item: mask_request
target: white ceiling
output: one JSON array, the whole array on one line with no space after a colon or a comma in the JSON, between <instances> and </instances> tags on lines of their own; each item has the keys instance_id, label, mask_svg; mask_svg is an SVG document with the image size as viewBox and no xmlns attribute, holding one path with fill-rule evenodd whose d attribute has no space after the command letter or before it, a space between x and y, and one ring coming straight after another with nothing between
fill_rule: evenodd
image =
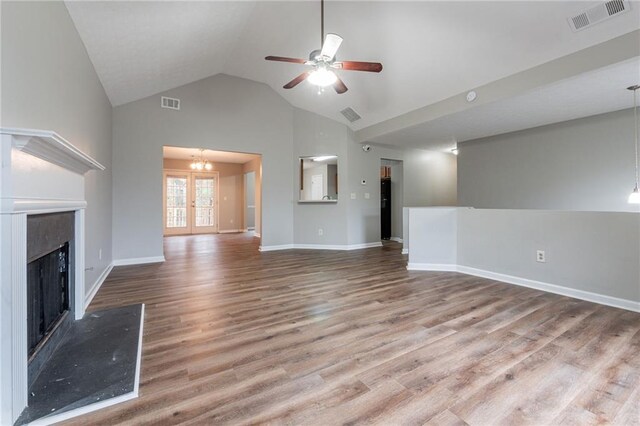
<instances>
[{"instance_id":1,"label":"white ceiling","mask_svg":"<svg viewBox=\"0 0 640 426\"><path fill-rule=\"evenodd\" d=\"M341 34L345 40L338 54L340 59L378 61L384 64L383 73L339 72L350 90L341 96L329 90L320 96L306 82L291 91L280 87L302 71L301 65L267 62L263 58L268 55L306 57L311 50L319 47L319 1L148 2L68 1L67 6L112 104L119 105L219 73L225 73L267 83L293 105L349 124L338 112L349 105L363 117L351 126L355 130L377 123L635 30L640 27L640 3L634 3L631 12L576 33L570 30L566 18L600 2L557 1L526 1L492 2L470 1L448 2L353 1L349 2L329 1L326 5L326 31Z\"/></svg>"},{"instance_id":2,"label":"white ceiling","mask_svg":"<svg viewBox=\"0 0 640 426\"><path fill-rule=\"evenodd\" d=\"M500 101L483 105L430 121L376 138L371 141L389 145L408 147L419 147L434 150L450 150L458 142L530 128L633 107L633 93L625 89L629 86L640 83L640 57L622 63L603 68L552 84Z\"/></svg>"},{"instance_id":3,"label":"white ceiling","mask_svg":"<svg viewBox=\"0 0 640 426\"><path fill-rule=\"evenodd\" d=\"M235 152L219 151L206 150L201 154L205 159L214 162L230 163L243 164L259 157L261 155ZM167 159L188 160L200 158L200 149L196 148L186 148L167 146L163 146L163 158Z\"/></svg>"}]
</instances>

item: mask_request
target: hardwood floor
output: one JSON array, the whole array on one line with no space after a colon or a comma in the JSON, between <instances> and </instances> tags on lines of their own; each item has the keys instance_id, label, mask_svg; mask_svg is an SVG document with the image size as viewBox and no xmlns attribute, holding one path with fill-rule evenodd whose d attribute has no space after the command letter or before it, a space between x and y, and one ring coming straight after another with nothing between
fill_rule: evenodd
<instances>
[{"instance_id":1,"label":"hardwood floor","mask_svg":"<svg viewBox=\"0 0 640 426\"><path fill-rule=\"evenodd\" d=\"M297 250L259 253L257 240L240 233L166 238L164 264L115 268L95 298L89 310L144 302L146 311L140 398L74 419L67 424L281 424L426 424L433 425L554 424L640 424L640 314L456 273L408 272L398 244L349 252Z\"/></svg>"}]
</instances>

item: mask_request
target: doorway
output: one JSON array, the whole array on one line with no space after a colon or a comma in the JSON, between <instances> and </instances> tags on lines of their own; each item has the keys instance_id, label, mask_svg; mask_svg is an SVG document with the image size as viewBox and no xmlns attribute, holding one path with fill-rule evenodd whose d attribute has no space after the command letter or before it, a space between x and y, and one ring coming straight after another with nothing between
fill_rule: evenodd
<instances>
[{"instance_id":1,"label":"doorway","mask_svg":"<svg viewBox=\"0 0 640 426\"><path fill-rule=\"evenodd\" d=\"M217 172L187 172L176 170L164 170L163 189L164 235L178 235L212 233L218 232L218 205L219 178Z\"/></svg>"},{"instance_id":2,"label":"doorway","mask_svg":"<svg viewBox=\"0 0 640 426\"><path fill-rule=\"evenodd\" d=\"M402 242L403 228L403 218L402 214L403 204L403 164L402 160L382 159L380 161L380 234L383 241L393 241Z\"/></svg>"},{"instance_id":3,"label":"doorway","mask_svg":"<svg viewBox=\"0 0 640 426\"><path fill-rule=\"evenodd\" d=\"M217 151L206 149L163 146L163 181L162 185L163 197L163 236L202 234L223 234L247 232L253 228L253 236L260 236L261 224L261 179L262 175L261 156L257 154L223 151Z\"/></svg>"}]
</instances>

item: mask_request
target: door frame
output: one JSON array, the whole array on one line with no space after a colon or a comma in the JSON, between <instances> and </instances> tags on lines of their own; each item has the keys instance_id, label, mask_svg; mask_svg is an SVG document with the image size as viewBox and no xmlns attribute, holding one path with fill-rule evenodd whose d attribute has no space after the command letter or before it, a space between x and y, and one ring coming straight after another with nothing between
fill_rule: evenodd
<instances>
[{"instance_id":1,"label":"door frame","mask_svg":"<svg viewBox=\"0 0 640 426\"><path fill-rule=\"evenodd\" d=\"M195 171L175 169L163 169L162 198L163 236L182 235L192 235L206 233L218 233L219 229L219 188L220 180L218 171ZM211 227L201 232L194 232L195 210L194 201L195 189L195 175L208 175L215 178L216 183L215 188L214 213L215 227ZM167 199L166 194L167 176L187 176L187 228L166 228Z\"/></svg>"}]
</instances>

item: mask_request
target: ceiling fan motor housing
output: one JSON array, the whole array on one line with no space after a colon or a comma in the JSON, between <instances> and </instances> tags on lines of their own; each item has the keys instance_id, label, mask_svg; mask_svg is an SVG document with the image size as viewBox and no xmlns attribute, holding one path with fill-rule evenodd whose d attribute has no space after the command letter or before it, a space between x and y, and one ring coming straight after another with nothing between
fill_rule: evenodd
<instances>
[{"instance_id":1,"label":"ceiling fan motor housing","mask_svg":"<svg viewBox=\"0 0 640 426\"><path fill-rule=\"evenodd\" d=\"M309 55L309 62L313 62L315 64L319 62L324 62L330 65L336 61L336 57L335 56L330 60L326 60L329 58L321 56L321 49L317 49L312 51Z\"/></svg>"}]
</instances>

